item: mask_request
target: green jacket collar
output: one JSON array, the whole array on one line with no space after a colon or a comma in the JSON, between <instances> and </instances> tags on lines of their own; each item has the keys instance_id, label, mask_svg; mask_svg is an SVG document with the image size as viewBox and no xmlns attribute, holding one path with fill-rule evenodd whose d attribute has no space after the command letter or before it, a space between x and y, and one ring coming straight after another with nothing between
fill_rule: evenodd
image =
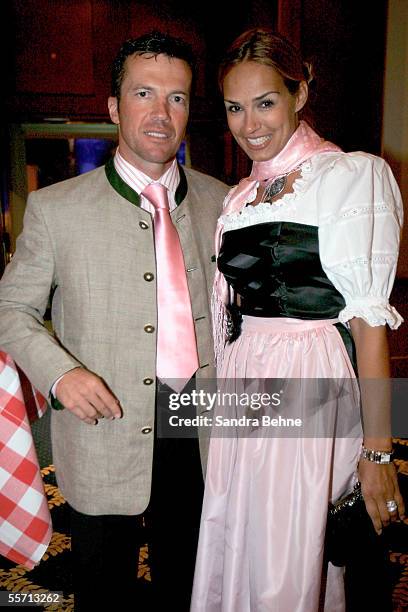
<instances>
[{"instance_id":1,"label":"green jacket collar","mask_svg":"<svg viewBox=\"0 0 408 612\"><path fill-rule=\"evenodd\" d=\"M113 189L123 197L135 205L140 206L140 195L134 190L120 177L115 168L112 157L105 165L105 170L106 176ZM188 190L187 180L182 165L178 165L180 176L180 181L175 194L175 201L178 206L184 199Z\"/></svg>"}]
</instances>

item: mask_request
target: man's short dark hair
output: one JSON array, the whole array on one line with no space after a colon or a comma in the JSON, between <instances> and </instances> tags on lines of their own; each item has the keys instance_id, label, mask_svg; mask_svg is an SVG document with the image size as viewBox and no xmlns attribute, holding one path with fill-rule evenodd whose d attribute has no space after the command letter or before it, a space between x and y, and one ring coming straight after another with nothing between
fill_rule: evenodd
<instances>
[{"instance_id":1,"label":"man's short dark hair","mask_svg":"<svg viewBox=\"0 0 408 612\"><path fill-rule=\"evenodd\" d=\"M154 57L158 55L163 54L169 57L183 60L190 66L194 79L195 69L195 58L191 46L183 40L164 33L159 31L152 31L137 38L128 40L123 43L115 59L112 67L111 84L111 95L120 99L121 87L125 73L125 64L127 57L135 55L150 55Z\"/></svg>"}]
</instances>

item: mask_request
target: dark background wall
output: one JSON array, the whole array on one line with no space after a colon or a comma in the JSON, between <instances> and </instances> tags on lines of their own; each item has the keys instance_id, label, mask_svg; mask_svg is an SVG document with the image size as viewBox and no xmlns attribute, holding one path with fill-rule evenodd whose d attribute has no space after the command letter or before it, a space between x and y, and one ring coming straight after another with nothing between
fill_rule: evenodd
<instances>
[{"instance_id":1,"label":"dark background wall","mask_svg":"<svg viewBox=\"0 0 408 612\"><path fill-rule=\"evenodd\" d=\"M387 11L387 1L377 0L375 2L342 0L303 0L301 18L301 47L305 55L310 58L315 68L317 91L314 108L318 124L322 131L346 150L363 150L377 154L381 153L381 138Z\"/></svg>"}]
</instances>

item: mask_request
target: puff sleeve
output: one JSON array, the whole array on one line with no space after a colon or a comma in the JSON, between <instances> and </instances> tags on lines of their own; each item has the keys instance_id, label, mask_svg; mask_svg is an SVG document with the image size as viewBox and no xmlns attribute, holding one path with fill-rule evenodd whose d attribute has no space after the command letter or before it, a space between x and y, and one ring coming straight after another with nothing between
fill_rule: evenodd
<instances>
[{"instance_id":1,"label":"puff sleeve","mask_svg":"<svg viewBox=\"0 0 408 612\"><path fill-rule=\"evenodd\" d=\"M389 166L383 159L366 153L342 153L322 172L318 195L319 247L322 266L328 277L345 299L346 306L338 315L343 324L354 317L362 318L371 326L388 325L393 329L398 328L403 319L389 303L389 298L395 277L403 215L403 209L400 191Z\"/></svg>"}]
</instances>

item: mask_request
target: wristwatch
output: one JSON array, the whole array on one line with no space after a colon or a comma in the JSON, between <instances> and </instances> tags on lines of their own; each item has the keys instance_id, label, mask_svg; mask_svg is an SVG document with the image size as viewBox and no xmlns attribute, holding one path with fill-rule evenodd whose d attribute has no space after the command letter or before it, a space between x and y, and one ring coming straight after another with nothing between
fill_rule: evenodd
<instances>
[{"instance_id":1,"label":"wristwatch","mask_svg":"<svg viewBox=\"0 0 408 612\"><path fill-rule=\"evenodd\" d=\"M369 461L379 464L388 464L392 462L393 451L383 451L371 449L368 449L363 446L360 457Z\"/></svg>"}]
</instances>

